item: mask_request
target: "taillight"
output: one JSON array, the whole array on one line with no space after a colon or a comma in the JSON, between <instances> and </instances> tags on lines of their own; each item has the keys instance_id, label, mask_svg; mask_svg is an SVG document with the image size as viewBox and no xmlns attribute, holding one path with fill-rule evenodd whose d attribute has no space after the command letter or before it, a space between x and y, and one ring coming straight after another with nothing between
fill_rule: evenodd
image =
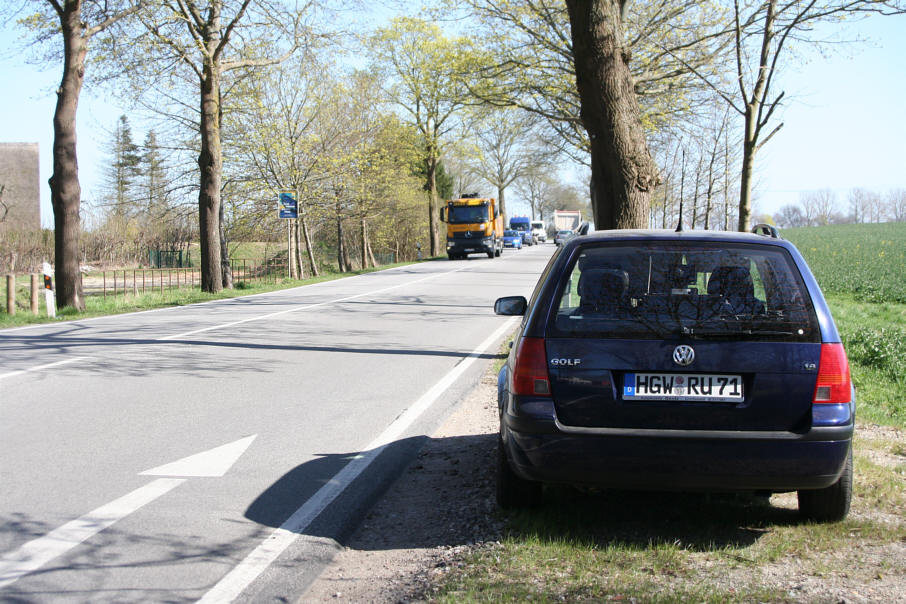
<instances>
[{"instance_id":1,"label":"taillight","mask_svg":"<svg viewBox=\"0 0 906 604\"><path fill-rule=\"evenodd\" d=\"M851 377L847 358L843 345L839 343L827 344L822 344L816 386L813 403L851 403Z\"/></svg>"},{"instance_id":2,"label":"taillight","mask_svg":"<svg viewBox=\"0 0 906 604\"><path fill-rule=\"evenodd\" d=\"M550 396L550 383L547 368L545 343L543 338L523 337L520 341L516 354L513 381L513 394L521 395Z\"/></svg>"}]
</instances>

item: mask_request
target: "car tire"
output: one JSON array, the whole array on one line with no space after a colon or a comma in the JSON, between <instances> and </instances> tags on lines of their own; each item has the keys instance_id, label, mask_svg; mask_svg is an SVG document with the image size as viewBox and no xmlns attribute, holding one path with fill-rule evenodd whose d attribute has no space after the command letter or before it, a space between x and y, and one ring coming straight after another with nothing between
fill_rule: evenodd
<instances>
[{"instance_id":1,"label":"car tire","mask_svg":"<svg viewBox=\"0 0 906 604\"><path fill-rule=\"evenodd\" d=\"M823 489L801 490L797 492L800 515L805 519L823 523L840 521L846 517L850 507L852 492L853 458L851 446L844 467L839 479L833 484Z\"/></svg>"},{"instance_id":2,"label":"car tire","mask_svg":"<svg viewBox=\"0 0 906 604\"><path fill-rule=\"evenodd\" d=\"M512 509L538 506L542 500L542 483L522 479L514 473L508 462L502 439L498 436L497 449L496 472L496 499L499 506L504 509Z\"/></svg>"}]
</instances>

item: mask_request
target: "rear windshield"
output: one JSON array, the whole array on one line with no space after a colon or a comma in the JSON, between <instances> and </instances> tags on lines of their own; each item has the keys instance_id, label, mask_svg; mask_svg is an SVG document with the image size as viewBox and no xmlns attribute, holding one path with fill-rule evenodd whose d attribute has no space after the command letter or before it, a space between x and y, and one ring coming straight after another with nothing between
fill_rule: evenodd
<instances>
[{"instance_id":1,"label":"rear windshield","mask_svg":"<svg viewBox=\"0 0 906 604\"><path fill-rule=\"evenodd\" d=\"M560 285L555 318L549 329L550 337L574 337L652 339L670 338L715 339L727 338L772 341L820 341L818 323L805 287L792 259L786 250L777 247L681 242L628 244L583 248L567 272L568 276Z\"/></svg>"}]
</instances>

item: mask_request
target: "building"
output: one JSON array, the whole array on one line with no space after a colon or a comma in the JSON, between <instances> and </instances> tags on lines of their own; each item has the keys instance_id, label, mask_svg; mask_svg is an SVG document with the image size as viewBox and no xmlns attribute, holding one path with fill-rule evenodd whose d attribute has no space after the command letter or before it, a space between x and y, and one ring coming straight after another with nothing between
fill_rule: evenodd
<instances>
[{"instance_id":1,"label":"building","mask_svg":"<svg viewBox=\"0 0 906 604\"><path fill-rule=\"evenodd\" d=\"M37 230L41 228L40 215L39 150L39 143L0 143L0 207L0 230Z\"/></svg>"}]
</instances>

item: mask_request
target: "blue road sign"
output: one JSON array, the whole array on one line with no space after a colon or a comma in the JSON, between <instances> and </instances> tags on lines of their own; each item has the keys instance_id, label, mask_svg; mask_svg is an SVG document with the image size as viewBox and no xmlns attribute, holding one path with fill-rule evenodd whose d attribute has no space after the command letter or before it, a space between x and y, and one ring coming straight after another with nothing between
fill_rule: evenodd
<instances>
[{"instance_id":1,"label":"blue road sign","mask_svg":"<svg viewBox=\"0 0 906 604\"><path fill-rule=\"evenodd\" d=\"M298 215L298 206L295 192L291 191L284 191L279 193L278 200L278 204L279 218L284 219L295 219Z\"/></svg>"}]
</instances>

